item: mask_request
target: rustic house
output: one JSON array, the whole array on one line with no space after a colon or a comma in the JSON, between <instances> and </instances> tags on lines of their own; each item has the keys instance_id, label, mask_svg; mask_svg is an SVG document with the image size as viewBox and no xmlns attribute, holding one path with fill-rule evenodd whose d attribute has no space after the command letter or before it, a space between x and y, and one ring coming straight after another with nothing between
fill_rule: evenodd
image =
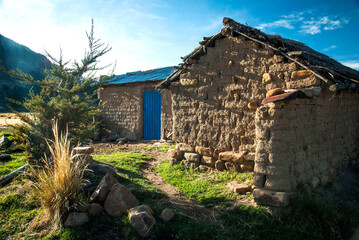
<instances>
[{"instance_id":1,"label":"rustic house","mask_svg":"<svg viewBox=\"0 0 359 240\"><path fill-rule=\"evenodd\" d=\"M315 188L320 185L324 185L336 176L340 169L349 164L358 163L359 111L359 98L357 94L359 83L359 73L316 51L299 42L283 38L277 35L268 35L256 29L242 25L228 18L223 18L224 26L220 32L200 42L200 46L184 58L184 63L157 87L164 89L168 89L172 92L173 137L182 152L192 152L198 155L201 163L215 167L220 170L227 168L242 171L254 170L254 198L258 203L276 207L287 207L300 186ZM187 154L188 159L198 160L193 154Z\"/></svg>"},{"instance_id":2,"label":"rustic house","mask_svg":"<svg viewBox=\"0 0 359 240\"><path fill-rule=\"evenodd\" d=\"M140 139L145 139L154 140L163 138L172 132L171 96L169 91L165 89L159 90L154 89L159 82L165 79L174 71L174 67L166 67L151 70L132 72L115 76L111 79L109 84L100 89L99 94L100 103L102 106L102 112L100 118L101 122L102 134L110 135L114 138L122 137L126 137L131 140Z\"/></svg>"}]
</instances>

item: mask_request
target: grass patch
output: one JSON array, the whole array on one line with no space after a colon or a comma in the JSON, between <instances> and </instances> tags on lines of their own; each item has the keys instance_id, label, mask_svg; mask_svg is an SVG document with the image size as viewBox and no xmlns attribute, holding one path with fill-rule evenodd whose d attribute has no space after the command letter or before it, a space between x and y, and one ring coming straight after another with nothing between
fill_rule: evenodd
<instances>
[{"instance_id":1,"label":"grass patch","mask_svg":"<svg viewBox=\"0 0 359 240\"><path fill-rule=\"evenodd\" d=\"M164 163L157 167L156 169L164 178L168 183L176 187L186 194L186 196L196 200L208 207L221 203L232 200L238 197L240 194L235 194L229 191L227 184L232 181L244 182L252 186L253 178L253 173L241 173L219 172L215 171L211 172L206 172L187 168L180 164L174 165L170 165L168 160L165 160Z\"/></svg>"},{"instance_id":2,"label":"grass patch","mask_svg":"<svg viewBox=\"0 0 359 240\"><path fill-rule=\"evenodd\" d=\"M12 183L11 185L1 188L0 193L0 210L1 214L0 221L0 239L19 239L30 233L25 231L27 231L29 226L29 222L40 212L40 208L36 201L23 190L23 186L26 185L26 179L22 178L24 179L19 179ZM28 239L36 239L29 236Z\"/></svg>"},{"instance_id":3,"label":"grass patch","mask_svg":"<svg viewBox=\"0 0 359 240\"><path fill-rule=\"evenodd\" d=\"M162 205L162 199L166 197L163 193L149 183L140 173L141 166L151 158L138 152L134 152L94 155L95 160L105 164L112 165L118 173L119 182L129 187L142 204L147 204L153 209L156 222L153 233L150 239L184 239L188 240L203 239L225 240L249 239L254 240L267 239L286 240L316 239L321 240L332 239L336 240L349 239L358 222L358 205L351 205L345 208L339 201L330 202L326 199L310 197L302 193L297 200L293 213L289 215L271 215L265 207L239 206L229 210L223 210L220 218L223 226L212 225L199 223L180 212L175 210L175 216L172 221L165 223L158 217L166 206ZM227 194L223 189L214 187L216 185L224 187L228 181L252 182L251 174L233 174L226 172L217 172L209 173L185 169L179 165L171 166L167 161L156 170L160 172L166 172L168 181L183 185L187 192L192 198L203 201L208 206L219 203L221 198L225 202L231 199L233 195ZM39 211L39 207L35 201L24 194L21 187L24 183L19 180L0 190L0 210L2 214L0 218L0 239L39 239L40 232L31 233L26 232L29 223ZM63 228L60 233L46 237L45 239L67 240L72 239L138 239L137 235L131 226L126 215L118 218L111 218L104 214L92 220L84 226L75 228ZM355 201L358 191L354 187L346 189L351 197L351 202ZM338 192L341 196L345 196L343 192ZM208 191L208 196L203 192Z\"/></svg>"},{"instance_id":4,"label":"grass patch","mask_svg":"<svg viewBox=\"0 0 359 240\"><path fill-rule=\"evenodd\" d=\"M147 151L151 151L162 152L167 153L170 149L174 149L175 147L175 145L165 144L161 144L159 145L153 145L141 146L140 148Z\"/></svg>"},{"instance_id":5,"label":"grass patch","mask_svg":"<svg viewBox=\"0 0 359 240\"><path fill-rule=\"evenodd\" d=\"M25 157L26 153L24 152L20 152L22 153L15 153L11 154L12 159L6 162L0 162L0 177L3 177L8 174L27 163L26 156Z\"/></svg>"},{"instance_id":6,"label":"grass patch","mask_svg":"<svg viewBox=\"0 0 359 240\"><path fill-rule=\"evenodd\" d=\"M149 199L155 199L159 197L164 197L163 193L153 186L144 178L140 172L140 168L142 164L151 159L151 157L135 151L130 152L120 152L107 155L93 155L94 159L102 163L108 164L114 167L114 168L118 174L118 179L120 183L126 186L131 189L135 196L141 201L145 201Z\"/></svg>"}]
</instances>

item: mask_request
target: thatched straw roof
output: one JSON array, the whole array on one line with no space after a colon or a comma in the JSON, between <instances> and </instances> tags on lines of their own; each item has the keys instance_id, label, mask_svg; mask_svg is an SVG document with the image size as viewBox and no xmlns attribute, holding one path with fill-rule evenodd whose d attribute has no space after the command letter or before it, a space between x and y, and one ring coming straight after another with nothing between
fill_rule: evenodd
<instances>
[{"instance_id":1,"label":"thatched straw roof","mask_svg":"<svg viewBox=\"0 0 359 240\"><path fill-rule=\"evenodd\" d=\"M207 38L200 42L200 46L183 58L183 63L179 65L177 70L172 73L167 79L161 82L158 87L167 88L171 82L177 80L182 72L184 72L188 66L192 64L202 56L206 54L207 47L214 47L216 40L230 36L234 37L239 36L243 36L249 39L265 46L284 56L290 60L295 62L300 65L300 66L313 72L316 76L330 85L330 90L335 91L348 88L359 89L359 72L343 65L331 58L314 50L302 43L292 40L283 38L277 35L269 35L264 33L257 29L240 24L229 18L224 18L223 20L224 26L219 33Z\"/></svg>"}]
</instances>

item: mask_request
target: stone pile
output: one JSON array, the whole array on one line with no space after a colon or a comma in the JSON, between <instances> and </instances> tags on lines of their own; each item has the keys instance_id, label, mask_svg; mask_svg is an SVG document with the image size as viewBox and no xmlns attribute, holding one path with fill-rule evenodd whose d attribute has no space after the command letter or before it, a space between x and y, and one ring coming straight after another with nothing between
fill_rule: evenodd
<instances>
[{"instance_id":1,"label":"stone pile","mask_svg":"<svg viewBox=\"0 0 359 240\"><path fill-rule=\"evenodd\" d=\"M113 217L119 217L128 213L130 222L134 228L141 237L147 237L151 234L153 227L156 222L151 208L146 205L141 205L137 199L127 187L119 183L115 176L116 176L116 171L111 167L103 164L91 163L88 168L92 170L94 174L103 176L100 182L92 193L89 199L90 203L84 206L77 206L74 211L69 214L64 224L65 227L71 227L80 226L103 214ZM89 147L79 147L74 149L74 159L79 160L79 159L87 161L92 158L89 154L93 153L93 148ZM160 216L161 220L166 222L171 220L174 216L173 210L165 209Z\"/></svg>"},{"instance_id":2,"label":"stone pile","mask_svg":"<svg viewBox=\"0 0 359 240\"><path fill-rule=\"evenodd\" d=\"M253 171L254 167L255 153L248 153L244 151L239 153L232 152L228 151L224 152L219 152L210 147L206 147L198 146L194 147L186 144L181 143L177 144L176 148L168 152L171 158L171 164L180 163L187 167L194 168L198 167L204 170L215 169L219 171L228 170L228 171L247 172Z\"/></svg>"}]
</instances>

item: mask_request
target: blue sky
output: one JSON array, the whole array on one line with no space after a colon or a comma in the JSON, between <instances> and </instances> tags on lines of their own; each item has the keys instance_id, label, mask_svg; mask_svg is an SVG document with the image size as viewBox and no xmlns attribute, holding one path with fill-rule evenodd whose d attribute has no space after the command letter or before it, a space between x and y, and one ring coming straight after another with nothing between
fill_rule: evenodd
<instances>
[{"instance_id":1,"label":"blue sky","mask_svg":"<svg viewBox=\"0 0 359 240\"><path fill-rule=\"evenodd\" d=\"M359 0L328 0L324 1L318 0L285 1L281 0L261 1L242 0L232 1L184 1L142 0L135 1L103 0L0 0L0 34L29 47L34 51L42 53L46 50L56 56L61 46L66 59L78 59L82 56L87 43L85 32L90 26L91 18L95 19L95 31L97 36L114 48L100 61L105 64L117 62L115 74L119 74L131 71L144 70L172 65L176 65L181 62L180 57L185 55L192 51L205 36L213 35L221 29L223 17L229 17L243 24L258 28L268 34L279 34L283 37L303 42L314 49L327 55L353 68L359 69Z\"/></svg>"}]
</instances>

